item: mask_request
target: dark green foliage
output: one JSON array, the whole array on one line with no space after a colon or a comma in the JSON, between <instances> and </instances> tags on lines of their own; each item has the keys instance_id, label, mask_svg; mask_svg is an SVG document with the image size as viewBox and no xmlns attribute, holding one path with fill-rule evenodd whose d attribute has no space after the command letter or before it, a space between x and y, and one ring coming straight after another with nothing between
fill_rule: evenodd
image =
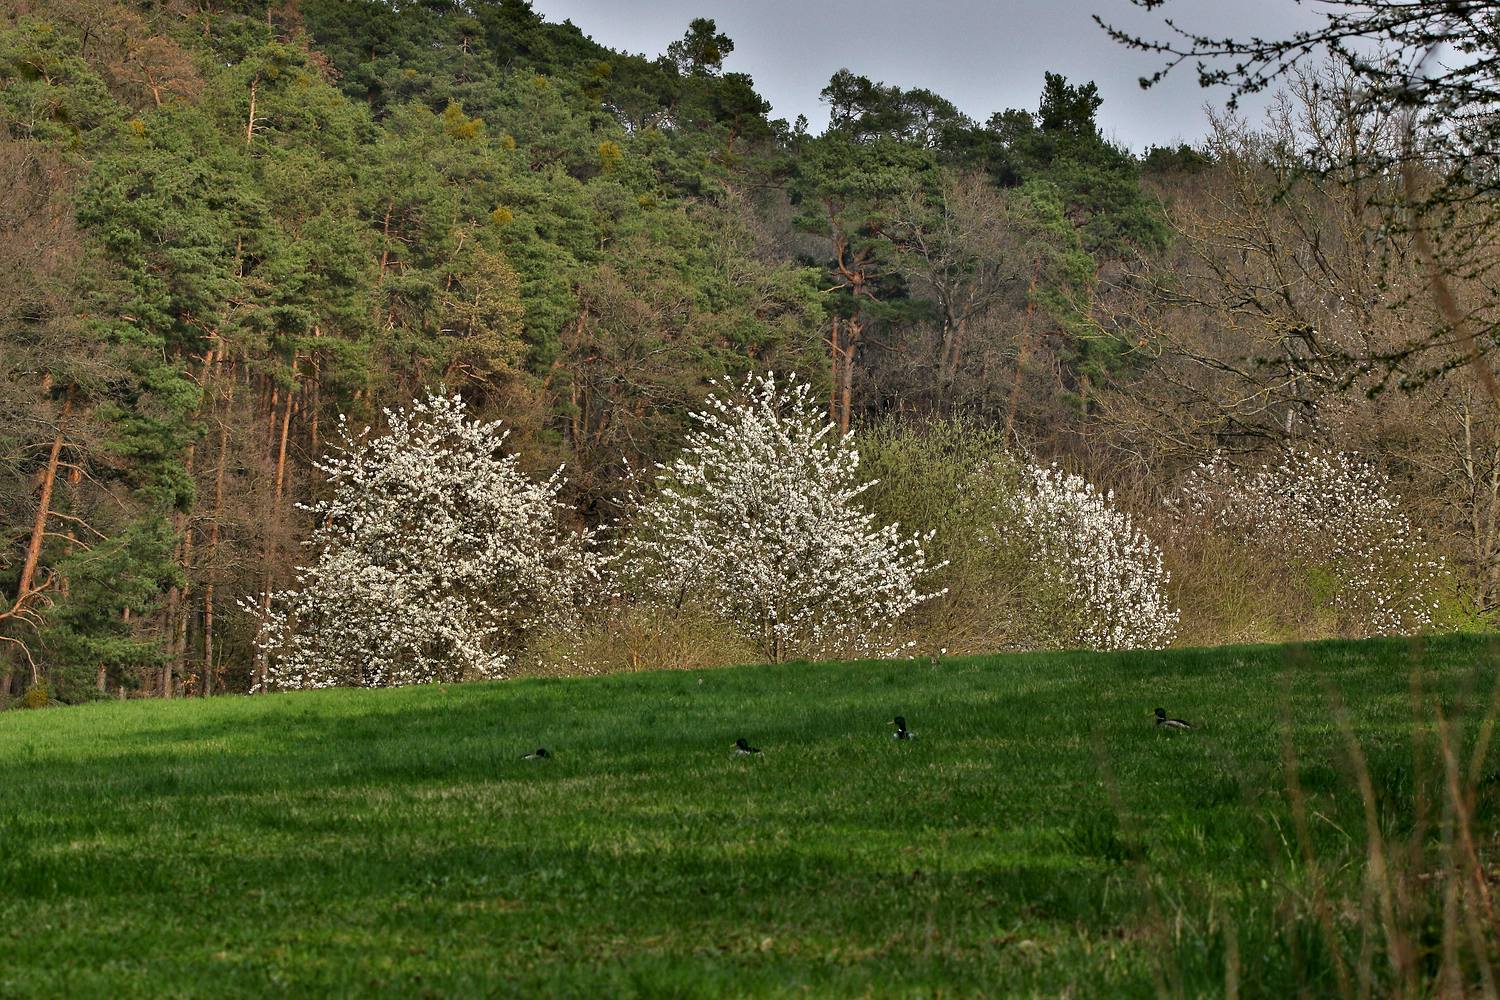
<instances>
[{"instance_id":1,"label":"dark green foliage","mask_svg":"<svg viewBox=\"0 0 1500 1000\"><path fill-rule=\"evenodd\" d=\"M1078 230L1082 247L1102 261L1162 247L1166 239L1165 221L1157 204L1143 193L1139 185L1140 164L1132 154L1108 142L1101 134L1096 115L1103 101L1095 84L1074 85L1058 74L1046 73L1038 112L1013 109L995 113L983 127L948 128L939 147L950 162L986 169L997 185L1008 188L1035 182L1049 182L1059 194L1067 220ZM936 116L937 121L952 121L944 116Z\"/></svg>"},{"instance_id":2,"label":"dark green foliage","mask_svg":"<svg viewBox=\"0 0 1500 1000\"><path fill-rule=\"evenodd\" d=\"M111 97L100 75L79 55L75 40L52 24L39 18L24 18L7 30L0 30L0 79L6 83L0 90L0 125L7 136L57 144L73 152L87 146L97 131L121 120L122 109Z\"/></svg>"},{"instance_id":3,"label":"dark green foliage","mask_svg":"<svg viewBox=\"0 0 1500 1000\"><path fill-rule=\"evenodd\" d=\"M696 18L690 24L687 32L682 39L668 46L666 56L674 63L680 74L694 76L713 76L720 71L724 59L734 48L733 42L728 36L718 31L714 19Z\"/></svg>"},{"instance_id":4,"label":"dark green foliage","mask_svg":"<svg viewBox=\"0 0 1500 1000\"><path fill-rule=\"evenodd\" d=\"M1042 132L1075 140L1084 140L1097 137L1098 131L1095 116L1103 101L1093 81L1080 86L1069 85L1063 76L1048 71L1045 76L1037 123Z\"/></svg>"},{"instance_id":5,"label":"dark green foliage","mask_svg":"<svg viewBox=\"0 0 1500 1000\"><path fill-rule=\"evenodd\" d=\"M378 422L381 409L441 383L511 425L532 469L570 463L571 497L589 522L611 517L626 473L670 455L712 377L789 369L848 399L840 421L908 405L935 410L963 405L996 422L1015 404L1009 379L986 374L1017 325L1058 363L1058 406L1086 416L1091 385L1126 373L1134 362L1096 308L1121 261L1161 245L1161 223L1140 193L1138 164L1099 136L1097 88L1047 75L1038 113L1003 112L981 127L938 94L839 71L825 90L832 126L820 137L773 120L750 75L732 69L733 40L701 17L657 59L617 52L542 18L522 0L410 3L249 0L194 8L120 2L35 5L0 22L0 124L23 158L33 147L76 173L76 189L49 211L72 209L75 278L53 294L73 310L22 308L26 323L0 331L15 364L5 372L6 412L54 414L65 397L76 407L54 510L98 530L97 565L115 559L126 580L156 583L119 601L83 581L91 564L50 524L39 578L80 581L37 621L57 669L91 677L101 661L147 664L152 642L186 677L190 650L244 649L246 621L219 614L210 637L202 599L211 582L229 600L290 578L315 458L339 412ZM11 598L30 536L27 510L52 428L28 417L25 432L0 432L6 495L26 499L6 521L0 600ZM980 229L1004 228L1003 239L954 243L952 259L916 261L912 247L941 231L956 209L944 199L990 177ZM910 361L939 326L945 354L934 366ZM982 272L985 290L969 296L963 281ZM65 351L36 348L40 329Z\"/></svg>"},{"instance_id":6,"label":"dark green foliage","mask_svg":"<svg viewBox=\"0 0 1500 1000\"><path fill-rule=\"evenodd\" d=\"M1207 169L1213 164L1213 159L1203 151L1183 143L1175 147L1151 146L1142 158L1141 165L1143 173L1147 175L1160 175L1176 173L1197 173Z\"/></svg>"},{"instance_id":7,"label":"dark green foliage","mask_svg":"<svg viewBox=\"0 0 1500 1000\"><path fill-rule=\"evenodd\" d=\"M53 608L42 636L43 650L57 667L50 673L57 700L75 703L106 695L96 686L101 680L108 692L137 687L142 671L159 663L161 652L156 643L135 633L129 618L139 619L154 610L159 593L179 581L179 568L168 558L174 540L168 533L169 517L148 515L124 527L114 538L60 560L57 571L69 580L69 591Z\"/></svg>"},{"instance_id":8,"label":"dark green foliage","mask_svg":"<svg viewBox=\"0 0 1500 1000\"><path fill-rule=\"evenodd\" d=\"M299 474L322 445L317 422L346 410L362 416L441 382L520 427L538 463L581 460L577 492L588 504L619 490L620 461L653 461L677 437L711 377L760 365L807 367L823 312L808 271L762 254L736 182L765 172L774 132L748 75L721 71L733 43L706 21L694 22L674 61L621 55L588 41L573 27L547 24L521 1L468 4L222 4L181 18L142 4L59 5L0 22L0 127L76 168L79 287L57 293L81 314L69 322L38 313L54 342L66 331L91 364L66 353L35 365L27 331L6 329L8 412L71 398L74 428L102 429L86 442L70 433L51 518L79 517L89 524L90 557L51 531L37 578L68 589L67 600L38 599L40 616L24 637L59 671L58 696L72 700L102 661L111 682L152 659L148 647L195 626L164 621L166 588L203 591L209 570L186 565L192 544L209 544L206 504L229 505L242 525L227 534L242 568L229 600L286 572ZM52 434L39 420L4 444L7 490L31 491ZM8 607L31 532L24 505L6 524L0 604ZM94 585L106 565L121 576L119 596ZM17 198L16 216L36 218L38 205ZM579 417L586 410L609 425L606 434ZM577 331L600 336L596 351Z\"/></svg>"}]
</instances>

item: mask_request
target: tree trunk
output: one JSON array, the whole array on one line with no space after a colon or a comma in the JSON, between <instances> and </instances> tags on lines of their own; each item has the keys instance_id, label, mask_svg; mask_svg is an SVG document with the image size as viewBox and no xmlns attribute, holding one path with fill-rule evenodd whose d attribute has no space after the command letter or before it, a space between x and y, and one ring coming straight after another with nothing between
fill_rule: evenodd
<instances>
[{"instance_id":1,"label":"tree trunk","mask_svg":"<svg viewBox=\"0 0 1500 1000\"><path fill-rule=\"evenodd\" d=\"M250 89L249 112L247 119L246 142L247 149L252 143L256 121L256 103L258 83L258 76L251 81Z\"/></svg>"},{"instance_id":2,"label":"tree trunk","mask_svg":"<svg viewBox=\"0 0 1500 1000\"><path fill-rule=\"evenodd\" d=\"M122 622L128 629L131 618L131 610L128 606L121 609L121 618ZM126 689L123 680L119 685L119 696L120 700L126 700ZM107 679L103 663L101 665L100 676L104 678L107 686Z\"/></svg>"},{"instance_id":3,"label":"tree trunk","mask_svg":"<svg viewBox=\"0 0 1500 1000\"><path fill-rule=\"evenodd\" d=\"M186 532L183 538L181 564L184 580L176 625L176 636L174 645L178 677L186 677L189 655L188 637L191 620L193 614L192 589L192 557L194 545L194 530L193 519L188 517L186 527Z\"/></svg>"},{"instance_id":4,"label":"tree trunk","mask_svg":"<svg viewBox=\"0 0 1500 1000\"><path fill-rule=\"evenodd\" d=\"M185 639L186 618L190 585L190 566L192 546L192 519L190 514L180 511L173 515L173 529L180 537L175 556L183 581L169 588L165 613L166 657L161 670L159 694L166 699L173 698L175 690L174 676L182 674L186 656ZM188 445L184 468L190 480L193 476L195 462L196 442Z\"/></svg>"},{"instance_id":5,"label":"tree trunk","mask_svg":"<svg viewBox=\"0 0 1500 1000\"><path fill-rule=\"evenodd\" d=\"M275 444L277 414L280 407L280 387L273 384L270 389L269 402L267 409L267 439L269 444Z\"/></svg>"},{"instance_id":6,"label":"tree trunk","mask_svg":"<svg viewBox=\"0 0 1500 1000\"><path fill-rule=\"evenodd\" d=\"M268 531L259 624L263 627L269 617L271 593L275 560L279 550L277 542L281 525L282 500L284 491L287 443L292 411L293 394L289 389L283 411L275 469L272 516ZM253 684L258 687L264 685L268 665L264 653L257 652ZM297 359L294 355L291 374L295 383Z\"/></svg>"},{"instance_id":7,"label":"tree trunk","mask_svg":"<svg viewBox=\"0 0 1500 1000\"><path fill-rule=\"evenodd\" d=\"M967 319L960 319L945 332L944 349L940 366L938 393L939 405L946 399L948 387L956 376Z\"/></svg>"},{"instance_id":8,"label":"tree trunk","mask_svg":"<svg viewBox=\"0 0 1500 1000\"><path fill-rule=\"evenodd\" d=\"M1490 474L1488 488L1488 514L1486 520L1486 529L1484 550L1486 563L1489 567L1488 586L1488 601L1493 602L1500 598L1500 558L1496 558L1497 536L1500 532L1500 443L1492 449L1490 460Z\"/></svg>"},{"instance_id":9,"label":"tree trunk","mask_svg":"<svg viewBox=\"0 0 1500 1000\"><path fill-rule=\"evenodd\" d=\"M228 432L228 421L221 418L220 427L217 466L215 476L214 505L209 524L209 532L204 593L203 651L203 679L201 692L204 697L211 696L214 684L214 632L214 604L215 574L214 561L218 547L223 506L224 476L227 454Z\"/></svg>"},{"instance_id":10,"label":"tree trunk","mask_svg":"<svg viewBox=\"0 0 1500 1000\"><path fill-rule=\"evenodd\" d=\"M841 353L839 327L839 319L837 315L831 318L830 349L830 383L829 416L830 421L837 422L839 411L838 403L841 380Z\"/></svg>"},{"instance_id":11,"label":"tree trunk","mask_svg":"<svg viewBox=\"0 0 1500 1000\"><path fill-rule=\"evenodd\" d=\"M175 640L175 621L181 597L180 589L175 586L169 589L167 600L166 615L168 629L166 638L167 644L166 655L159 672L157 689L159 696L165 699L171 699L173 692L173 676L176 657Z\"/></svg>"},{"instance_id":12,"label":"tree trunk","mask_svg":"<svg viewBox=\"0 0 1500 1000\"><path fill-rule=\"evenodd\" d=\"M16 598L9 612L0 617L11 617L22 611L28 599L36 593L35 578L46 533L46 523L49 516L64 439L66 422L72 410L72 394L69 390L59 417L41 487L37 510L18 585ZM41 679L39 667L31 661L32 684L39 683Z\"/></svg>"},{"instance_id":13,"label":"tree trunk","mask_svg":"<svg viewBox=\"0 0 1500 1000\"><path fill-rule=\"evenodd\" d=\"M293 406L294 393L288 389L281 424L274 482L273 516L279 521L284 486L288 438ZM294 358L292 369L292 377L295 383L296 373L296 359Z\"/></svg>"},{"instance_id":14,"label":"tree trunk","mask_svg":"<svg viewBox=\"0 0 1500 1000\"><path fill-rule=\"evenodd\" d=\"M170 699L175 693L175 677L186 677L189 654L188 635L193 604L190 598L193 584L192 557L194 546L194 518L191 512L178 512L173 518L174 528L180 537L176 557L183 582L169 590L166 620L167 656L161 679L161 696ZM193 413L193 423L197 423L203 412L203 403L211 398L217 376L218 347L216 343L202 356L204 393ZM184 466L188 479L193 479L196 466L196 440L187 446Z\"/></svg>"},{"instance_id":15,"label":"tree trunk","mask_svg":"<svg viewBox=\"0 0 1500 1000\"><path fill-rule=\"evenodd\" d=\"M316 349L308 355L311 368L311 377L308 387L309 435L310 453L315 459L319 453L319 414L321 398L319 353ZM314 339L321 338L321 329L319 325L314 325Z\"/></svg>"},{"instance_id":16,"label":"tree trunk","mask_svg":"<svg viewBox=\"0 0 1500 1000\"><path fill-rule=\"evenodd\" d=\"M1021 340L1018 346L1018 351L1012 388L1004 430L1005 437L1009 439L1012 433L1017 413L1020 389L1024 372L1024 366L1031 345L1035 308L1035 293L1040 271L1040 257L1034 263L1027 294L1026 318Z\"/></svg>"},{"instance_id":17,"label":"tree trunk","mask_svg":"<svg viewBox=\"0 0 1500 1000\"><path fill-rule=\"evenodd\" d=\"M842 361L837 380L838 394L838 414L836 422L842 435L847 435L851 424L852 406L852 387L855 357L858 343L862 334L863 326L858 320L851 318L844 323L845 332L842 349Z\"/></svg>"},{"instance_id":18,"label":"tree trunk","mask_svg":"<svg viewBox=\"0 0 1500 1000\"><path fill-rule=\"evenodd\" d=\"M391 214L393 207L393 201L388 200L382 223L383 246L380 261L379 277L382 283L390 262L390 228Z\"/></svg>"},{"instance_id":19,"label":"tree trunk","mask_svg":"<svg viewBox=\"0 0 1500 1000\"><path fill-rule=\"evenodd\" d=\"M50 514L50 507L60 461L60 455L64 440L66 421L71 412L72 400L70 395L65 401L56 427L47 465L42 482L36 515L18 585L16 605L19 606L32 591L45 534L46 521Z\"/></svg>"},{"instance_id":20,"label":"tree trunk","mask_svg":"<svg viewBox=\"0 0 1500 1000\"><path fill-rule=\"evenodd\" d=\"M840 408L838 424L841 436L846 436L849 432L851 419L852 397L852 374L854 354L853 346L851 342L845 349L844 361L840 392Z\"/></svg>"},{"instance_id":21,"label":"tree trunk","mask_svg":"<svg viewBox=\"0 0 1500 1000\"><path fill-rule=\"evenodd\" d=\"M145 78L149 89L153 98L154 106L159 110L162 106L162 101L160 83L155 78L155 76L148 67L145 72Z\"/></svg>"}]
</instances>

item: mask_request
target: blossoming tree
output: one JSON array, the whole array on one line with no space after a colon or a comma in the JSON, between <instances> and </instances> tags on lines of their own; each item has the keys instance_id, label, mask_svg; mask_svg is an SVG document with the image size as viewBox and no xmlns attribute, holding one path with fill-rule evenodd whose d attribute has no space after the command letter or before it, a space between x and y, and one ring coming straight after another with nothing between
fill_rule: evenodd
<instances>
[{"instance_id":1,"label":"blossoming tree","mask_svg":"<svg viewBox=\"0 0 1500 1000\"><path fill-rule=\"evenodd\" d=\"M1112 492L1102 492L1081 477L1053 468L1030 465L1022 470L1017 492L996 508L997 520L991 539L1026 548L1064 605L1051 617L1053 634L1046 637L1049 643L1100 650L1162 648L1174 639L1180 614L1171 601L1162 551L1125 511L1116 506Z\"/></svg>"},{"instance_id":2,"label":"blossoming tree","mask_svg":"<svg viewBox=\"0 0 1500 1000\"><path fill-rule=\"evenodd\" d=\"M498 424L470 420L460 398L434 394L402 411L386 411L389 429L383 436L354 435L340 419L341 447L317 464L327 477L328 498L306 506L318 519L311 543L318 560L298 571L299 588L274 593L257 641L266 665L262 687L386 686L504 676L522 642L538 629L568 624L599 573L589 534L568 529L560 516L561 469L542 483L525 476L503 446L507 435Z\"/></svg>"},{"instance_id":3,"label":"blossoming tree","mask_svg":"<svg viewBox=\"0 0 1500 1000\"><path fill-rule=\"evenodd\" d=\"M1373 466L1348 453L1321 454L1293 450L1257 468L1235 468L1218 456L1188 475L1175 506L1181 523L1224 533L1252 547L1259 557L1300 568L1328 594L1322 598L1342 619L1342 633L1363 636L1410 633L1431 626L1444 563L1434 555L1404 510L1387 477Z\"/></svg>"},{"instance_id":4,"label":"blossoming tree","mask_svg":"<svg viewBox=\"0 0 1500 1000\"><path fill-rule=\"evenodd\" d=\"M679 458L660 468L653 488L637 508L619 558L619 577L627 587L655 602L673 605L696 602L733 627L773 662L800 655L887 654L895 651L894 627L903 614L930 596L919 585L928 572L922 537L902 537L896 525L879 526L857 501L869 484L858 483L859 456L850 437L840 438L805 383L752 376L739 388L718 382Z\"/></svg>"}]
</instances>

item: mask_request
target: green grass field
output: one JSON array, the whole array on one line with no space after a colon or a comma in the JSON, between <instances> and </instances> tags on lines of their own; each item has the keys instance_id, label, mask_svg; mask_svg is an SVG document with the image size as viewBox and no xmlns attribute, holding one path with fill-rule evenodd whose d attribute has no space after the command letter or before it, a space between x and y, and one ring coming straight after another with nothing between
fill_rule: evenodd
<instances>
[{"instance_id":1,"label":"green grass field","mask_svg":"<svg viewBox=\"0 0 1500 1000\"><path fill-rule=\"evenodd\" d=\"M9 769L0 816L0 996L330 995L717 996L1215 995L1237 987L1240 996L1330 995L1363 964L1379 995L1393 985L1370 895L1360 893L1367 841L1356 768L1330 702L1345 704L1362 749L1383 835L1404 839L1430 790L1431 727L1414 739L1413 664L1420 665L1421 697L1459 718L1467 755L1495 685L1495 646L1479 637L1126 654L1049 654L925 662L767 666L364 692L340 691L189 702L130 702L0 715L0 755ZM1496 847L1499 752L1481 764L1474 827L1488 858ZM1150 711L1159 704L1201 726L1177 737L1155 730ZM1439 914L1423 927L1422 975L1433 974L1442 946ZM891 740L886 721L900 711L919 737L908 745ZM735 759L728 747L741 734L766 750L761 759ZM542 764L517 759L543 743L557 756ZM1300 840L1291 787L1301 789L1306 843ZM1285 732L1297 757L1296 783L1287 782Z\"/></svg>"}]
</instances>

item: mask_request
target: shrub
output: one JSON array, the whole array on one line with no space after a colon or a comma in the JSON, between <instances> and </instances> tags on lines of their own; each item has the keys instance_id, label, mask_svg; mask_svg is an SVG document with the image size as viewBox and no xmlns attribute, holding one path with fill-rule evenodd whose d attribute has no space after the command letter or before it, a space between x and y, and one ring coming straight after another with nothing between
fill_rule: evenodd
<instances>
[{"instance_id":1,"label":"shrub","mask_svg":"<svg viewBox=\"0 0 1500 1000\"><path fill-rule=\"evenodd\" d=\"M1020 469L1006 449L1003 433L961 418L929 421L918 425L886 422L861 433L861 469L869 485L863 500L882 522L897 522L931 537L926 552L939 567L933 577L941 592L912 610L904 620L905 635L923 652L959 654L1034 648L1057 631L1062 596L1026 546L993 537L986 539L994 508L1016 494Z\"/></svg>"},{"instance_id":2,"label":"shrub","mask_svg":"<svg viewBox=\"0 0 1500 1000\"><path fill-rule=\"evenodd\" d=\"M1280 568L1291 590L1312 607L1329 613L1335 631L1350 637L1411 633L1433 625L1444 562L1432 553L1404 510L1387 477L1372 465L1346 453L1285 452L1279 459L1251 468L1235 468L1218 455L1188 475L1172 508L1180 535L1225 537L1249 549L1254 560Z\"/></svg>"},{"instance_id":3,"label":"shrub","mask_svg":"<svg viewBox=\"0 0 1500 1000\"><path fill-rule=\"evenodd\" d=\"M1094 648L1161 646L1171 640L1177 616L1166 594L1167 578L1160 551L1112 499L1077 477L1037 466L1011 455L1000 432L963 420L944 420L913 427L887 424L874 430L868 439L869 471L880 479L870 492L870 503L882 515L936 534L930 551L946 563L939 576L945 593L915 613L920 645L966 652L1084 646Z\"/></svg>"},{"instance_id":4,"label":"shrub","mask_svg":"<svg viewBox=\"0 0 1500 1000\"><path fill-rule=\"evenodd\" d=\"M624 588L660 607L700 606L731 626L767 658L778 661L793 656L891 653L895 626L902 616L930 597L918 585L929 572L922 537L903 537L894 523L879 527L857 501L870 484L858 482L859 455L848 436L840 440L806 385L769 376L749 378L740 388L722 384L695 419L681 456L661 469L647 496L637 505L620 555L618 578Z\"/></svg>"},{"instance_id":5,"label":"shrub","mask_svg":"<svg viewBox=\"0 0 1500 1000\"><path fill-rule=\"evenodd\" d=\"M1113 491L1101 491L1079 476L1034 465L1025 469L1022 487L1010 502L996 505L995 536L1024 542L1064 593L1072 620L1070 627L1054 637L1064 645L1103 650L1166 647L1175 637L1179 614L1171 601L1162 551L1133 518L1116 504Z\"/></svg>"},{"instance_id":6,"label":"shrub","mask_svg":"<svg viewBox=\"0 0 1500 1000\"><path fill-rule=\"evenodd\" d=\"M319 555L315 564L299 569L299 588L274 594L257 644L267 658L266 687L384 686L504 676L529 635L570 624L599 574L589 535L566 529L556 497L562 486L561 470L540 483L519 471L515 456L502 451L506 436L497 423L470 421L460 398L432 395L403 411L386 411L390 431L372 439L351 434L341 419L342 448L317 464L327 478L330 498L305 507L318 519L312 542Z\"/></svg>"}]
</instances>

